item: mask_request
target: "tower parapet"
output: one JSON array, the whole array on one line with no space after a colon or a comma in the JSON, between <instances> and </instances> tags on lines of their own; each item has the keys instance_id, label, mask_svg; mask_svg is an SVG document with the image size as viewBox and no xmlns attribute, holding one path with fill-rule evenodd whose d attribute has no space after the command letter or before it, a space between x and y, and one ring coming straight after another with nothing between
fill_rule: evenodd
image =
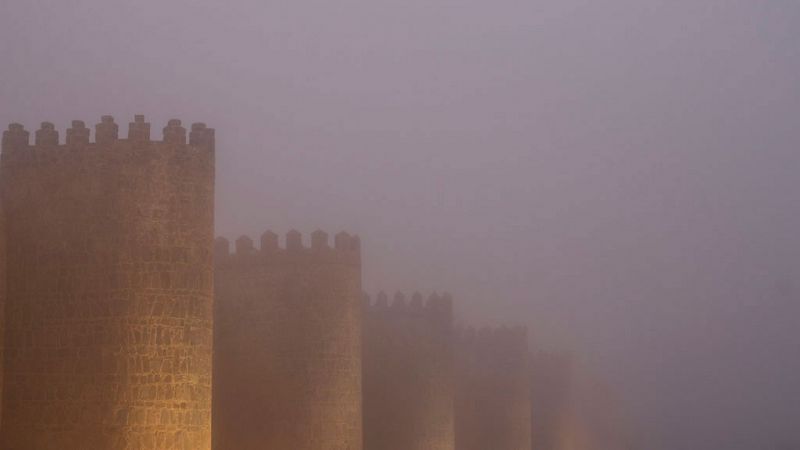
<instances>
[{"instance_id":1,"label":"tower parapet","mask_svg":"<svg viewBox=\"0 0 800 450\"><path fill-rule=\"evenodd\" d=\"M456 406L455 410L456 446L457 450L482 450L489 448L496 450L526 450L531 448L531 413L529 360L527 342L527 330L523 327L482 328L477 330L470 327L456 331Z\"/></svg>"},{"instance_id":2,"label":"tower parapet","mask_svg":"<svg viewBox=\"0 0 800 450\"><path fill-rule=\"evenodd\" d=\"M214 155L207 145L189 145L168 137L165 141L150 141L149 126L141 115L136 117L128 139L120 139L113 118L105 115L96 127L96 142L90 141L90 129L81 121L73 121L62 144L53 123L44 122L30 145L30 135L20 124L13 124L3 133L0 193L5 211L8 251L3 418L0 447L19 449L210 449L212 323Z\"/></svg>"},{"instance_id":3,"label":"tower parapet","mask_svg":"<svg viewBox=\"0 0 800 450\"><path fill-rule=\"evenodd\" d=\"M408 302L403 294L397 292L390 304L386 295L381 291L373 304L368 297L364 296L364 425L365 447L371 450L453 450L455 445L454 428L453 321L452 296L433 294L424 302L422 294L414 293Z\"/></svg>"},{"instance_id":4,"label":"tower parapet","mask_svg":"<svg viewBox=\"0 0 800 450\"><path fill-rule=\"evenodd\" d=\"M378 318L384 318L388 320L419 319L437 326L431 326L432 331L437 331L435 327L439 327L438 331L452 334L453 308L453 297L448 293L441 295L433 292L425 301L419 292L415 292L407 299L405 294L397 292L390 303L387 296L384 292L378 292L374 304L368 295L362 296L365 309L369 314Z\"/></svg>"},{"instance_id":5,"label":"tower parapet","mask_svg":"<svg viewBox=\"0 0 800 450\"><path fill-rule=\"evenodd\" d=\"M34 145L30 144L30 133L21 124L13 123L3 132L2 147L2 158L6 165L24 163L40 165L49 161L62 165L65 158L82 160L93 158L93 154L114 149L117 155L103 155L99 158L113 159L117 157L124 157L125 152L141 153L147 151L177 152L183 154L195 154L214 150L214 130L201 123L193 123L188 146L186 142L186 132L179 119L171 119L163 131L163 140L150 140L150 123L145 122L144 116L138 114L129 125L128 139L118 139L118 127L112 116L103 116L95 128L96 142L90 142L90 130L82 120L72 120L71 127L66 130L66 140L62 145L59 140L59 133L52 122L42 122L39 129L35 131Z\"/></svg>"},{"instance_id":6,"label":"tower parapet","mask_svg":"<svg viewBox=\"0 0 800 450\"><path fill-rule=\"evenodd\" d=\"M30 133L26 130L25 130L23 125L18 123L11 123L6 131L3 132L2 147L3 153L5 153L17 150L26 150L29 146L29 141Z\"/></svg>"},{"instance_id":7,"label":"tower parapet","mask_svg":"<svg viewBox=\"0 0 800 450\"><path fill-rule=\"evenodd\" d=\"M230 241L223 237L218 237L215 242L215 263L217 270L240 269L268 265L284 265L293 263L326 264L337 264L359 268L361 264L360 241L359 237L342 232L336 235L333 248L330 245L327 233L319 230L312 233L312 243L310 247L304 245L301 234L295 230L290 230L285 237L285 245L281 248L278 235L271 231L264 232L260 238L260 246L256 248L254 240L248 236L242 235L234 241L233 253L231 252Z\"/></svg>"},{"instance_id":8,"label":"tower parapet","mask_svg":"<svg viewBox=\"0 0 800 450\"><path fill-rule=\"evenodd\" d=\"M72 123L72 127L67 130L66 139L66 145L70 147L80 147L89 145L90 130L86 127L84 122L79 120L74 120Z\"/></svg>"},{"instance_id":9,"label":"tower parapet","mask_svg":"<svg viewBox=\"0 0 800 450\"><path fill-rule=\"evenodd\" d=\"M58 145L59 140L59 136L58 131L56 131L53 123L49 122L42 122L40 129L37 130L35 134L35 145L38 147L50 147Z\"/></svg>"},{"instance_id":10,"label":"tower parapet","mask_svg":"<svg viewBox=\"0 0 800 450\"><path fill-rule=\"evenodd\" d=\"M343 233L337 234L331 247L327 233L318 230L312 234L310 247L304 246L301 233L293 230L286 234L285 245L281 248L277 234L268 231L261 235L259 249L247 235L237 239L231 253L229 240L218 238L215 245L215 334L213 432L214 450L243 450L268 448L302 450L320 449L343 450L360 450L362 446L361 362L362 358L361 261L359 237Z\"/></svg>"},{"instance_id":11,"label":"tower parapet","mask_svg":"<svg viewBox=\"0 0 800 450\"><path fill-rule=\"evenodd\" d=\"M109 115L101 116L101 122L95 125L96 134L95 140L98 146L107 146L112 144L119 139L118 138L119 127L114 121L113 117Z\"/></svg>"}]
</instances>

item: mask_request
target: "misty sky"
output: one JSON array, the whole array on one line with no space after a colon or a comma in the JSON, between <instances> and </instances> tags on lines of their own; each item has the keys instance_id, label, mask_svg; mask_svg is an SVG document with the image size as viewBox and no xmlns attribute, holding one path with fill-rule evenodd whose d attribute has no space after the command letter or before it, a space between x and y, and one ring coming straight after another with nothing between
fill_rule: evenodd
<instances>
[{"instance_id":1,"label":"misty sky","mask_svg":"<svg viewBox=\"0 0 800 450\"><path fill-rule=\"evenodd\" d=\"M0 0L0 124L19 120L33 131L42 120L53 121L62 134L72 118L95 124L103 114L115 115L124 135L135 112L148 115L156 138L170 117L206 122L217 129L217 232L232 239L244 232L255 237L267 228L358 232L365 246L365 289L452 291L462 321L526 324L538 346L571 350L624 396L643 450L747 450L800 448L800 238L800 2L793 0L414 0L158 1Z\"/></svg>"}]
</instances>

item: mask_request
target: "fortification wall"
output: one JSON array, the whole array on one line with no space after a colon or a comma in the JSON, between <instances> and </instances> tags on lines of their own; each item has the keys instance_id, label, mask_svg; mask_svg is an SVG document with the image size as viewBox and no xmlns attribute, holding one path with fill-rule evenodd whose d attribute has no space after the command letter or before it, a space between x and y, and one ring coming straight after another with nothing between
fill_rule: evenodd
<instances>
[{"instance_id":1,"label":"fortification wall","mask_svg":"<svg viewBox=\"0 0 800 450\"><path fill-rule=\"evenodd\" d=\"M2 427L2 410L3 386L3 364L5 343L4 339L5 333L5 311L6 289L6 244L5 221L5 217L2 206L2 199L0 199L0 427Z\"/></svg>"},{"instance_id":2,"label":"fortification wall","mask_svg":"<svg viewBox=\"0 0 800 450\"><path fill-rule=\"evenodd\" d=\"M531 383L531 418L532 450L558 450L562 448L559 444L559 434L563 427L563 424L567 422L571 382L571 363L567 355L539 351L531 355L530 363Z\"/></svg>"},{"instance_id":3,"label":"fortification wall","mask_svg":"<svg viewBox=\"0 0 800 450\"><path fill-rule=\"evenodd\" d=\"M320 231L312 233L311 248L304 248L299 232L291 231L286 235L286 248L278 248L278 236L270 232L262 234L260 250L256 250L250 238L244 237L237 239L235 254L229 254L228 240L217 239L215 282L215 332L213 434L215 450L287 449L298 450L358 450L362 449L361 350L362 313L361 308L361 264L359 239L344 233L336 234L334 248L328 245L328 236Z\"/></svg>"},{"instance_id":4,"label":"fortification wall","mask_svg":"<svg viewBox=\"0 0 800 450\"><path fill-rule=\"evenodd\" d=\"M455 416L456 450L531 450L531 439L530 372L528 366L527 331L523 328L482 329L477 332L470 328L459 333L456 342L456 411Z\"/></svg>"},{"instance_id":5,"label":"fortification wall","mask_svg":"<svg viewBox=\"0 0 800 450\"><path fill-rule=\"evenodd\" d=\"M390 306L385 294L379 293L374 304L365 298L363 397L364 405L364 447L368 450L453 450L455 443L454 428L453 327L452 298L446 294L441 297L433 293L425 303L420 294L415 293L407 304L404 296L398 293Z\"/></svg>"},{"instance_id":6,"label":"fortification wall","mask_svg":"<svg viewBox=\"0 0 800 450\"><path fill-rule=\"evenodd\" d=\"M193 124L187 145L187 132L178 120L171 120L164 130L164 141L150 140L150 125L139 115L129 127L128 139L120 139L113 118L106 116L96 128L96 143L89 143L90 130L80 121L73 121L62 145L53 124L43 123L31 147L28 132L19 124L11 124L2 141L1 187L8 241L5 370L1 448L20 450L210 449L212 325L214 131L201 124Z\"/></svg>"}]
</instances>

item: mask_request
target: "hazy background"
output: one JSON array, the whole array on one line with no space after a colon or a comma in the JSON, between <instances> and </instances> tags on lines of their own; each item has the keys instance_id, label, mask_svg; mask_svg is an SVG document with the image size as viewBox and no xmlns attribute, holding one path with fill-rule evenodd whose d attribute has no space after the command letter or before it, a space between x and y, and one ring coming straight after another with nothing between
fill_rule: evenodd
<instances>
[{"instance_id":1,"label":"hazy background","mask_svg":"<svg viewBox=\"0 0 800 450\"><path fill-rule=\"evenodd\" d=\"M208 122L218 134L217 232L232 238L246 232L255 237L267 228L358 232L364 241L366 290L449 290L455 295L462 320L486 323L517 323L530 325L535 343L546 348L571 349L625 398L643 449L668 450L800 449L800 283L800 189L800 2L793 0L438 0L130 1L0 0L0 124L18 120L34 131L42 120L54 121L62 136L71 118L96 123L102 114L114 114L124 136L134 113L147 113L156 139L169 117Z\"/></svg>"}]
</instances>

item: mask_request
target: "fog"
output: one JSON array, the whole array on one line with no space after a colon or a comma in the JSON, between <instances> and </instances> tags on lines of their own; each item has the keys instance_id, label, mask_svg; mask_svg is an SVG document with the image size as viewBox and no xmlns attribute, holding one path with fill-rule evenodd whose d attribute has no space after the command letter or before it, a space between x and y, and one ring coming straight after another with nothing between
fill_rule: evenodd
<instances>
[{"instance_id":1,"label":"fog","mask_svg":"<svg viewBox=\"0 0 800 450\"><path fill-rule=\"evenodd\" d=\"M102 114L113 114L123 130L136 112L146 114L157 137L169 118L206 122L217 129L217 233L228 237L297 228L306 234L316 229L358 232L364 245L364 289L453 293L460 322L527 324L534 347L569 351L620 396L641 450L800 449L800 330L799 326L800 224L800 3L791 0L644 0L471 0L209 1L0 1L0 6L0 125L17 120L33 131L44 119L54 122L62 134L72 118L95 124Z\"/></svg>"}]
</instances>

